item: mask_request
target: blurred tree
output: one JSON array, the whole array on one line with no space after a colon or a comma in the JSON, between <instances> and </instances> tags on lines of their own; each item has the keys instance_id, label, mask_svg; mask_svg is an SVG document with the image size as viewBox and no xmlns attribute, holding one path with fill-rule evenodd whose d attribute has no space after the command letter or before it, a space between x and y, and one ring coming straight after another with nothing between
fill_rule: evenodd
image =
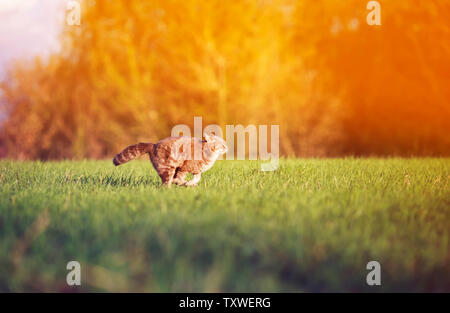
<instances>
[{"instance_id":1,"label":"blurred tree","mask_svg":"<svg viewBox=\"0 0 450 313\"><path fill-rule=\"evenodd\" d=\"M66 26L62 38L63 50L46 61L38 59L32 64L21 64L13 68L1 85L1 104L6 117L0 126L0 153L8 157L25 159L100 158L112 155L128 144L141 140L153 141L168 136L172 127L180 123L192 125L194 116L202 116L205 124L280 124L280 151L285 155L311 156L364 155L450 155L450 89L449 62L450 4L445 0L434 0L418 4L404 1L381 1L381 26L369 26L366 22L366 2L358 0L269 0L207 1L191 0L117 1L98 0L82 2L81 26Z\"/></svg>"}]
</instances>

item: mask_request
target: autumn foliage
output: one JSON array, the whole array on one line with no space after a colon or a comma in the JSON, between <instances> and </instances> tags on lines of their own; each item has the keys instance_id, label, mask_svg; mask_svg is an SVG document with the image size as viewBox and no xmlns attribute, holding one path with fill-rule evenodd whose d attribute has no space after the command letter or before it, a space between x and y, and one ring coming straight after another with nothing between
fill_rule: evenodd
<instances>
[{"instance_id":1,"label":"autumn foliage","mask_svg":"<svg viewBox=\"0 0 450 313\"><path fill-rule=\"evenodd\" d=\"M169 136L171 128L178 123L192 125L194 116L202 116L204 124L280 124L280 152L287 156L390 155L450 155L450 2L446 0L412 1L381 1L381 26L371 26L366 23L367 1L355 0L232 0L176 0L130 1L126 0L104 1L82 1L81 26L65 26L61 39L62 50L48 59L13 66L1 86L0 153L6 157L24 159L91 158L111 157L125 146L142 140L152 141Z\"/></svg>"}]
</instances>

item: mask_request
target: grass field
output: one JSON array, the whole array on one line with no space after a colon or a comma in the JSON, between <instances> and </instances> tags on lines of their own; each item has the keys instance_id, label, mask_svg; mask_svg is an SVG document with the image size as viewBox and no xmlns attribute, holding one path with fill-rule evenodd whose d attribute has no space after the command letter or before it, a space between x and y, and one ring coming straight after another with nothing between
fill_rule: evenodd
<instances>
[{"instance_id":1,"label":"grass field","mask_svg":"<svg viewBox=\"0 0 450 313\"><path fill-rule=\"evenodd\" d=\"M197 188L176 187L165 189L148 161L135 161L116 168L108 161L20 162L0 161L0 291L123 291L184 292L249 291L253 292L310 291L450 291L450 159L313 159L281 160L279 169L274 172L261 172L257 161L220 161L206 174ZM71 259L81 263L81 287L69 287L66 283L66 265ZM366 285L366 264L372 260L380 261L382 286Z\"/></svg>"}]
</instances>

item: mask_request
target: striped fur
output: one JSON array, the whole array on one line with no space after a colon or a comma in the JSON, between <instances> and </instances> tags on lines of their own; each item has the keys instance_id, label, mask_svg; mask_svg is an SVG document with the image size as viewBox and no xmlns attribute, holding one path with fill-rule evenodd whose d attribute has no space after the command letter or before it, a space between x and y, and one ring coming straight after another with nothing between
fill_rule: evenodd
<instances>
[{"instance_id":1,"label":"striped fur","mask_svg":"<svg viewBox=\"0 0 450 313\"><path fill-rule=\"evenodd\" d=\"M132 160L145 153L149 153L154 144L151 143L140 143L133 145L129 146L122 151L114 157L113 162L116 166L120 165Z\"/></svg>"},{"instance_id":2,"label":"striped fur","mask_svg":"<svg viewBox=\"0 0 450 313\"><path fill-rule=\"evenodd\" d=\"M170 187L172 183L182 186L196 186L201 178L201 174L212 167L219 156L227 152L227 148L226 144L222 138L205 134L205 142L199 138L185 137L169 137L162 140L155 144L147 143L141 143L134 145L128 147L114 157L113 162L116 166L122 164L134 159L143 153L148 153L151 162L161 179L164 185ZM199 160L195 158L195 147L201 147ZM187 173L193 174L193 179L189 181L185 180Z\"/></svg>"}]
</instances>

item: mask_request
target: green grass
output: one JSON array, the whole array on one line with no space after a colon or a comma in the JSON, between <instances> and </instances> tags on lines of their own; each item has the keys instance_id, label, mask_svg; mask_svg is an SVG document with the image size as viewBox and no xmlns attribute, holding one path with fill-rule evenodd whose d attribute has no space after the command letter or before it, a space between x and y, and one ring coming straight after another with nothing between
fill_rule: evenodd
<instances>
[{"instance_id":1,"label":"green grass","mask_svg":"<svg viewBox=\"0 0 450 313\"><path fill-rule=\"evenodd\" d=\"M149 161L135 161L116 168L108 161L20 162L0 161L0 291L141 291L160 292L245 291L250 292L309 291L450 291L450 159L350 159L281 160L279 170L272 172L261 172L257 161L220 161L204 175L198 187L164 189ZM73 259L81 263L82 287L69 287L66 283L66 264ZM366 283L366 264L372 259L381 263L382 286L369 287Z\"/></svg>"}]
</instances>

